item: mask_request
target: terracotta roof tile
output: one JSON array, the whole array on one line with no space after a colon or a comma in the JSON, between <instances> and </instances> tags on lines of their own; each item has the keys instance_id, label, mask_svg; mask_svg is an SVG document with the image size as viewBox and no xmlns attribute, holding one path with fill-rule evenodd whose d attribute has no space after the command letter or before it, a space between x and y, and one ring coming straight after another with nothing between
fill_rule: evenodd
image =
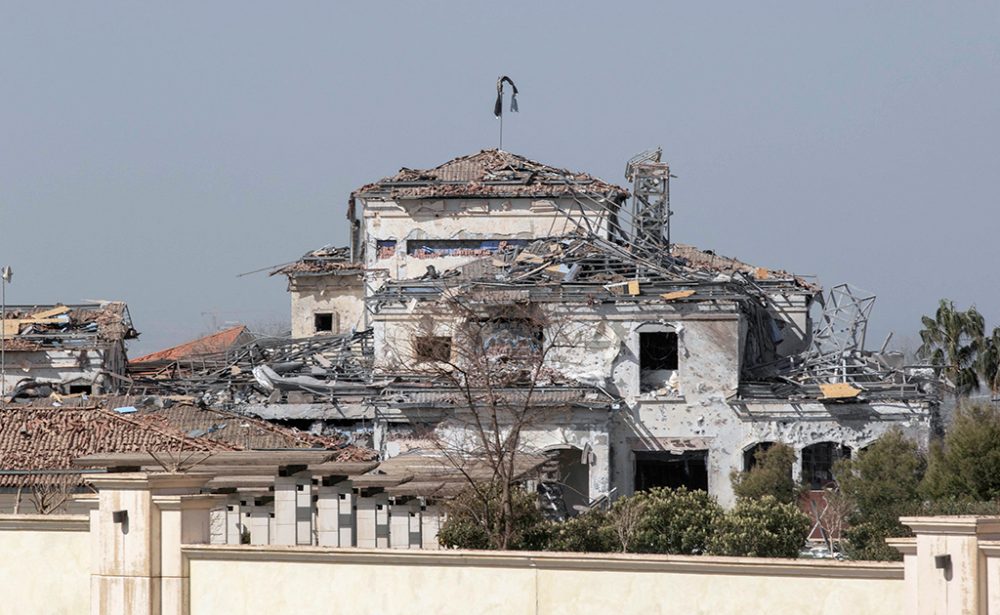
<instances>
[{"instance_id":1,"label":"terracotta roof tile","mask_svg":"<svg viewBox=\"0 0 1000 615\"><path fill-rule=\"evenodd\" d=\"M157 361L172 361L214 354L219 354L223 353L236 344L243 338L249 338L249 334L245 325L238 325L201 338L136 358L130 359L130 363L137 363Z\"/></svg>"},{"instance_id":2,"label":"terracotta roof tile","mask_svg":"<svg viewBox=\"0 0 1000 615\"><path fill-rule=\"evenodd\" d=\"M603 181L587 174L549 166L509 152L490 148L476 154L456 158L432 169L422 170L403 168L395 175L365 186L355 191L354 195L368 198L379 197L394 199L458 198L557 197L571 195L575 193L618 200L627 198L627 189Z\"/></svg>"}]
</instances>

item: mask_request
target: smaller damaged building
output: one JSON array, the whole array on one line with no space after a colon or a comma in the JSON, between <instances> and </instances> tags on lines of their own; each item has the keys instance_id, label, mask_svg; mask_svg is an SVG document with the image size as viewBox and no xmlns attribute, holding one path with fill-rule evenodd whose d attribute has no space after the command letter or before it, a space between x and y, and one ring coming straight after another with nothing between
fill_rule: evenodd
<instances>
[{"instance_id":1,"label":"smaller damaged building","mask_svg":"<svg viewBox=\"0 0 1000 615\"><path fill-rule=\"evenodd\" d=\"M31 305L7 306L3 321L4 376L0 389L6 399L25 397L46 397L53 393L64 395L114 393L124 389L127 383L126 341L137 337L127 306L123 301L66 305Z\"/></svg>"},{"instance_id":2,"label":"smaller damaged building","mask_svg":"<svg viewBox=\"0 0 1000 615\"><path fill-rule=\"evenodd\" d=\"M315 335L339 334L363 328L364 316L364 301L363 266L353 261L349 248L328 246L309 252L296 262L277 267L270 275L286 275L288 280L288 290L291 296L292 326L292 337L299 338Z\"/></svg>"}]
</instances>

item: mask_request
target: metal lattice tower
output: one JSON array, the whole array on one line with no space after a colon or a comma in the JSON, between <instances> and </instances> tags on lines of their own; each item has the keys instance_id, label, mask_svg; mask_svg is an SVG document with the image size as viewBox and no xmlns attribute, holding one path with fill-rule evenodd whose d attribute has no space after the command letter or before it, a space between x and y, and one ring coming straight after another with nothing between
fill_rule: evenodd
<instances>
[{"instance_id":1,"label":"metal lattice tower","mask_svg":"<svg viewBox=\"0 0 1000 615\"><path fill-rule=\"evenodd\" d=\"M669 165L661 161L662 149L658 148L640 153L627 162L625 176L632 184L633 199L632 224L633 236L637 245L644 245L655 251L670 251L670 219L669 184L670 174Z\"/></svg>"}]
</instances>

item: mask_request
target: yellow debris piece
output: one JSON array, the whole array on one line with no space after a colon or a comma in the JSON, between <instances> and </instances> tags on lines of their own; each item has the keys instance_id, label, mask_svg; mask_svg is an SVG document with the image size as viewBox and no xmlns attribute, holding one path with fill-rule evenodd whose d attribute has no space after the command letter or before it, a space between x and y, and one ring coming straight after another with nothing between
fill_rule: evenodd
<instances>
[{"instance_id":1,"label":"yellow debris piece","mask_svg":"<svg viewBox=\"0 0 1000 615\"><path fill-rule=\"evenodd\" d=\"M677 291L661 294L661 298L668 301L678 299L689 297L695 294L695 290L684 290L682 291Z\"/></svg>"},{"instance_id":2,"label":"yellow debris piece","mask_svg":"<svg viewBox=\"0 0 1000 615\"><path fill-rule=\"evenodd\" d=\"M832 384L818 384L823 395L820 399L849 399L857 397L862 391L849 383L836 383Z\"/></svg>"},{"instance_id":3,"label":"yellow debris piece","mask_svg":"<svg viewBox=\"0 0 1000 615\"><path fill-rule=\"evenodd\" d=\"M640 285L638 280L632 280L628 282L628 294L633 296L640 295Z\"/></svg>"}]
</instances>

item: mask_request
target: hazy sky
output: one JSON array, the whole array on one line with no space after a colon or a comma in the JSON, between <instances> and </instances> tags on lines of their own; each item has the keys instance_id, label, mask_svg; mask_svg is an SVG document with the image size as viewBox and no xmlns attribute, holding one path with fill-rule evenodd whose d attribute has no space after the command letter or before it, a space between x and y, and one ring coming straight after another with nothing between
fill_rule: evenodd
<instances>
[{"instance_id":1,"label":"hazy sky","mask_svg":"<svg viewBox=\"0 0 1000 615\"><path fill-rule=\"evenodd\" d=\"M176 343L230 322L267 323L289 319L284 279L236 274L291 260L323 244L346 242L345 204L351 189L405 167L431 166L496 144L497 124L491 113L496 77L503 72L517 81L521 112L506 121L504 149L620 183L626 158L660 144L678 179L672 184L674 238L758 264L818 275L826 285L848 281L878 294L870 337L914 337L921 314L931 312L941 296L980 307L991 326L1000 324L998 257L1000 147L1000 2L991 1L929 2L521 2L230 2L2 2L0 11L0 261L15 270L9 303L126 299L141 337L132 354Z\"/></svg>"}]
</instances>

